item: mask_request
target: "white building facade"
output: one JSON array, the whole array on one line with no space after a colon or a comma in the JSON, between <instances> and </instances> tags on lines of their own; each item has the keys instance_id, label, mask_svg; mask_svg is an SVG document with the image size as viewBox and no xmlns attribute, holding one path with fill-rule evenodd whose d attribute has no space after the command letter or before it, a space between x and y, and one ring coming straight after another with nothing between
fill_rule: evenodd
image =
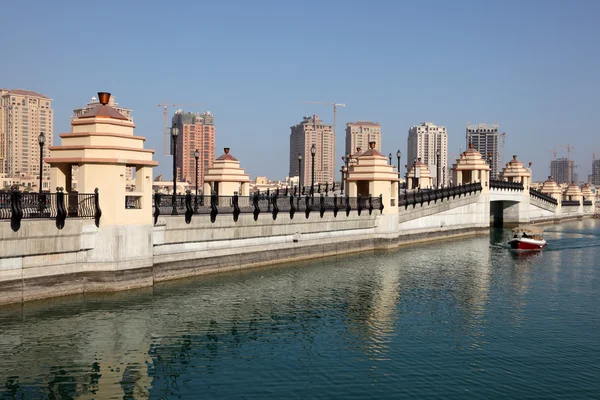
<instances>
[{"instance_id":1,"label":"white building facade","mask_svg":"<svg viewBox=\"0 0 600 400\"><path fill-rule=\"evenodd\" d=\"M449 180L448 159L448 146L447 129L443 126L438 126L431 122L423 122L418 125L412 126L409 130L407 150L407 162L408 170L420 158L422 163L426 164L430 172L434 185L447 185ZM438 166L437 153L438 149L440 152L439 169Z\"/></svg>"}]
</instances>

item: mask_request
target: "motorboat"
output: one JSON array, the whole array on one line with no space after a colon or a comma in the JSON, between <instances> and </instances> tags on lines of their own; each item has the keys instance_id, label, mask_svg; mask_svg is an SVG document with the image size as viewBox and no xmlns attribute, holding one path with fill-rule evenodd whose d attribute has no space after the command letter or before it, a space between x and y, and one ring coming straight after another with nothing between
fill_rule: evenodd
<instances>
[{"instance_id":1,"label":"motorboat","mask_svg":"<svg viewBox=\"0 0 600 400\"><path fill-rule=\"evenodd\" d=\"M511 249L520 250L528 250L532 251L545 249L547 242L542 237L543 230L541 227L528 225L529 226L520 226L512 229L514 236L508 243Z\"/></svg>"}]
</instances>

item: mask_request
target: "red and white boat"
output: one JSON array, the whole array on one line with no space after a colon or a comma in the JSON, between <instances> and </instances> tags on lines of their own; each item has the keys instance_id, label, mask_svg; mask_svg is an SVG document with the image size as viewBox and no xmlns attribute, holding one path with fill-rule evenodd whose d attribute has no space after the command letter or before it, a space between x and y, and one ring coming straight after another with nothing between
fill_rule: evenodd
<instances>
[{"instance_id":1,"label":"red and white boat","mask_svg":"<svg viewBox=\"0 0 600 400\"><path fill-rule=\"evenodd\" d=\"M508 243L511 249L520 250L527 250L532 251L541 250L545 248L547 244L545 240L542 237L543 229L536 226L523 226L512 229L514 236Z\"/></svg>"}]
</instances>

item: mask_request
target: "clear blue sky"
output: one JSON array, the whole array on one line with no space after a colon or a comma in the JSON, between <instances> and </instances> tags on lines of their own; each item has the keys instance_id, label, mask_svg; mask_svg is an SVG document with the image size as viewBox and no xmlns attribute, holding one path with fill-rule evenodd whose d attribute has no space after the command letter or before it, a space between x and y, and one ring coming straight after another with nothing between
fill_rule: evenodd
<instances>
[{"instance_id":1,"label":"clear blue sky","mask_svg":"<svg viewBox=\"0 0 600 400\"><path fill-rule=\"evenodd\" d=\"M522 162L533 161L534 178L540 180L549 174L550 149L564 143L576 146L571 155L580 166L580 180L591 169L592 148L600 149L598 128L600 40L600 1L333 1L215 1L12 1L1 4L0 87L31 89L54 98L55 134L68 131L71 109L84 105L97 91L111 91L121 105L133 109L138 135L147 136L146 146L157 150L158 172L170 176L171 158L162 156L162 110L154 105L165 100L174 103L203 102L207 106L190 111L210 110L217 118L217 155L227 146L250 174L280 179L288 175L289 127L314 112L331 124L332 114L330 107L302 104L301 100L344 102L349 107L338 111L337 166L343 151L345 121L370 120L382 122L384 152L405 151L408 127L428 120L448 127L451 157L456 157L465 140L465 122L499 122L501 131L507 132L506 159L516 153ZM558 146L559 154L566 156L566 149Z\"/></svg>"}]
</instances>

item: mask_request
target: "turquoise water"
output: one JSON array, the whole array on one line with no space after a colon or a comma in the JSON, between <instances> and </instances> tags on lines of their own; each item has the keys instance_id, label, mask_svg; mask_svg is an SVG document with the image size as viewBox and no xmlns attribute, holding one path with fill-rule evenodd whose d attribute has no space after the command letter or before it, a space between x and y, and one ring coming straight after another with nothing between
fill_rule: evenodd
<instances>
[{"instance_id":1,"label":"turquoise water","mask_svg":"<svg viewBox=\"0 0 600 400\"><path fill-rule=\"evenodd\" d=\"M407 398L600 398L600 221L588 220L546 227L547 250L536 254L516 254L496 244L508 240L510 231L491 231L490 236L432 243L389 251L373 252L163 284L143 290L99 296L71 297L0 308L0 399L74 398L99 399L147 398L157 399L242 398L246 399L299 398L390 399Z\"/></svg>"}]
</instances>

